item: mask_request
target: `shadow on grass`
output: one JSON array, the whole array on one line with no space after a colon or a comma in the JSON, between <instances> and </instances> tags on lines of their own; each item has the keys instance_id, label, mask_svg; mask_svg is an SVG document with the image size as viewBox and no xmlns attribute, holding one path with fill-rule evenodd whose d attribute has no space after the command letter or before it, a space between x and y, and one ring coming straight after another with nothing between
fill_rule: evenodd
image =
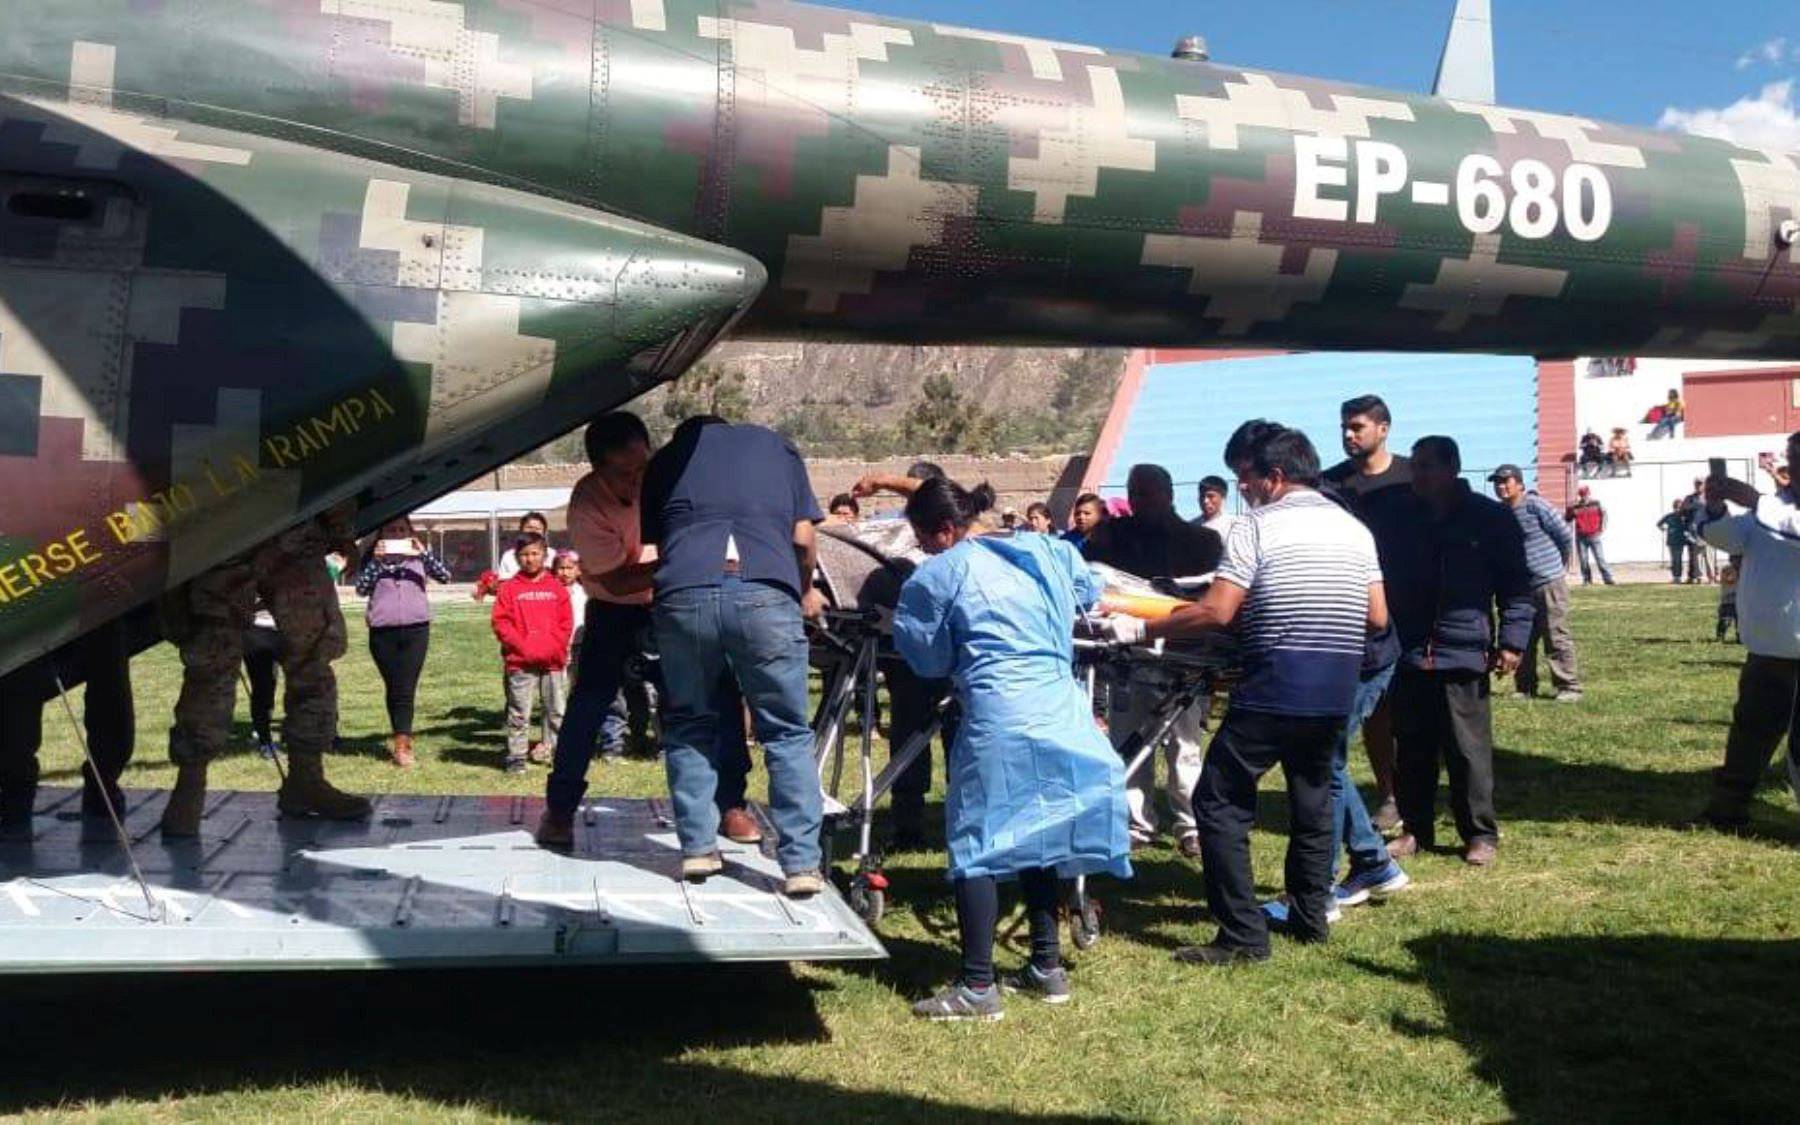
<instances>
[{"instance_id":1,"label":"shadow on grass","mask_svg":"<svg viewBox=\"0 0 1800 1125\"><path fill-rule=\"evenodd\" d=\"M790 1077L764 1077L685 1058L692 1051L817 1044L830 1038L813 996L823 985L796 980L786 967L724 966L670 969L313 973L0 980L0 1005L26 1034L8 1046L0 1113L52 1110L73 1103L280 1091L296 1085L333 1083L429 1100L449 1111L466 1107L531 1119L632 1121L729 1120L1025 1120L922 1096L852 1090Z\"/></svg>"},{"instance_id":2,"label":"shadow on grass","mask_svg":"<svg viewBox=\"0 0 1800 1125\"><path fill-rule=\"evenodd\" d=\"M1494 754L1498 811L1502 825L1510 818L1537 821L1585 821L1678 828L1701 809L1711 791L1711 767L1684 771L1645 770L1547 757L1496 747ZM1753 830L1745 835L1787 844L1800 843L1800 826L1796 826L1783 777L1771 769L1752 808Z\"/></svg>"},{"instance_id":3,"label":"shadow on grass","mask_svg":"<svg viewBox=\"0 0 1800 1125\"><path fill-rule=\"evenodd\" d=\"M491 745L503 743L505 736L503 711L495 707L459 706L444 712L433 725L416 728L413 733L416 740L429 739L459 743L471 743Z\"/></svg>"},{"instance_id":4,"label":"shadow on grass","mask_svg":"<svg viewBox=\"0 0 1800 1125\"><path fill-rule=\"evenodd\" d=\"M1779 1064L1785 1048L1800 1041L1800 1010L1792 1002L1791 982L1800 978L1800 940L1758 942L1643 936L1514 939L1440 932L1407 943L1419 968L1405 977L1431 987L1446 1011L1446 1028L1396 1021L1396 1031L1418 1037L1449 1037L1472 1056L1477 1073L1500 1086L1512 1112L1523 1121L1612 1120L1792 1121L1795 1110L1791 1071ZM1395 976L1381 966L1364 963L1363 970Z\"/></svg>"},{"instance_id":5,"label":"shadow on grass","mask_svg":"<svg viewBox=\"0 0 1800 1125\"><path fill-rule=\"evenodd\" d=\"M135 770L162 769L169 771L171 779L176 766L169 760L166 740L152 741L137 737L128 767ZM258 753L256 735L247 721L234 721L227 747L214 761L252 758ZM82 776L81 767L43 770L39 782L44 785L58 785L80 780ZM66 724L53 727L46 712L46 741L57 735L67 733ZM74 745L74 735L68 735L67 741Z\"/></svg>"}]
</instances>

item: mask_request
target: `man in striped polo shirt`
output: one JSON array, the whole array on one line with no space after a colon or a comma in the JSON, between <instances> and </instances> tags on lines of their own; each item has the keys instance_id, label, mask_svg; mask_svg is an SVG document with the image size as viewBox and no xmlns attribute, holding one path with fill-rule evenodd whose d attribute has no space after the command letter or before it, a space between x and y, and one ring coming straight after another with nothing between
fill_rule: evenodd
<instances>
[{"instance_id":1,"label":"man in striped polo shirt","mask_svg":"<svg viewBox=\"0 0 1800 1125\"><path fill-rule=\"evenodd\" d=\"M1251 509L1234 524L1215 581L1199 604L1150 625L1117 618L1112 628L1117 639L1176 638L1236 627L1244 669L1205 764L1192 803L1200 827L1207 905L1221 928L1211 943L1177 950L1176 959L1206 966L1265 960L1269 955L1269 921L1256 900L1248 837L1255 820L1257 783L1277 763L1284 771L1290 808L1290 837L1284 878L1290 903L1285 930L1300 941L1326 938L1332 843L1330 782L1336 737L1353 707L1367 635L1387 625L1385 594L1373 539L1361 522L1315 490L1321 477L1317 451L1303 433L1259 419L1237 429L1224 454Z\"/></svg>"}]
</instances>

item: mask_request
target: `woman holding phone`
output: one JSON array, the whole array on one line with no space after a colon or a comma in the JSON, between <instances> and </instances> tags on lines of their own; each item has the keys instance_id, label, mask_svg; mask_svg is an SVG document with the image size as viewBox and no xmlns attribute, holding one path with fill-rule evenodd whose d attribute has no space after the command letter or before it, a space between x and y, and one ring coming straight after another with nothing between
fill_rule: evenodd
<instances>
[{"instance_id":1,"label":"woman holding phone","mask_svg":"<svg viewBox=\"0 0 1800 1125\"><path fill-rule=\"evenodd\" d=\"M450 571L438 557L424 547L407 518L401 517L384 524L356 580L357 592L368 599L366 611L371 655L383 680L392 737L391 750L394 765L409 769L415 763L412 735L416 691L428 650L431 612L426 581L450 582Z\"/></svg>"}]
</instances>

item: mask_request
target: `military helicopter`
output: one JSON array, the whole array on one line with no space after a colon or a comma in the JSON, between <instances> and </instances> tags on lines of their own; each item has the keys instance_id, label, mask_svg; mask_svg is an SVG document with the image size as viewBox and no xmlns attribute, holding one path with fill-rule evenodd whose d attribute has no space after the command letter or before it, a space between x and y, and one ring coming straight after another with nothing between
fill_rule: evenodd
<instances>
[{"instance_id":1,"label":"military helicopter","mask_svg":"<svg viewBox=\"0 0 1800 1125\"><path fill-rule=\"evenodd\" d=\"M366 531L680 374L726 334L880 341L1258 347L1795 358L1800 344L1800 155L1494 105L1488 0L1460 2L1434 95L1393 92L1218 64L1194 41L1165 57L772 0L0 0L0 673L16 668L326 508L353 501Z\"/></svg>"}]
</instances>

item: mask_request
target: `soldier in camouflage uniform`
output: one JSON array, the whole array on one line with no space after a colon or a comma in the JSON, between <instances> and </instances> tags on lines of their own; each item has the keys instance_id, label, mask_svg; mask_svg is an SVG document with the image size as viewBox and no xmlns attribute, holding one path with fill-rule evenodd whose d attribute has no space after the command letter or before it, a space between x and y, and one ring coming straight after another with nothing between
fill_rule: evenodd
<instances>
[{"instance_id":1,"label":"soldier in camouflage uniform","mask_svg":"<svg viewBox=\"0 0 1800 1125\"><path fill-rule=\"evenodd\" d=\"M268 606L281 636L278 654L285 680L283 736L290 766L277 798L282 814L344 820L365 819L372 809L367 799L337 791L323 777L322 756L336 736L337 690L331 663L346 652L345 622L323 556L334 549L354 557L348 511L340 508L280 535L264 546L202 574L171 595L167 627L182 656L183 678L170 735L170 755L180 772L162 817L162 829L169 836L197 836L205 802L207 764L225 749L235 705L243 635L259 593Z\"/></svg>"}]
</instances>

